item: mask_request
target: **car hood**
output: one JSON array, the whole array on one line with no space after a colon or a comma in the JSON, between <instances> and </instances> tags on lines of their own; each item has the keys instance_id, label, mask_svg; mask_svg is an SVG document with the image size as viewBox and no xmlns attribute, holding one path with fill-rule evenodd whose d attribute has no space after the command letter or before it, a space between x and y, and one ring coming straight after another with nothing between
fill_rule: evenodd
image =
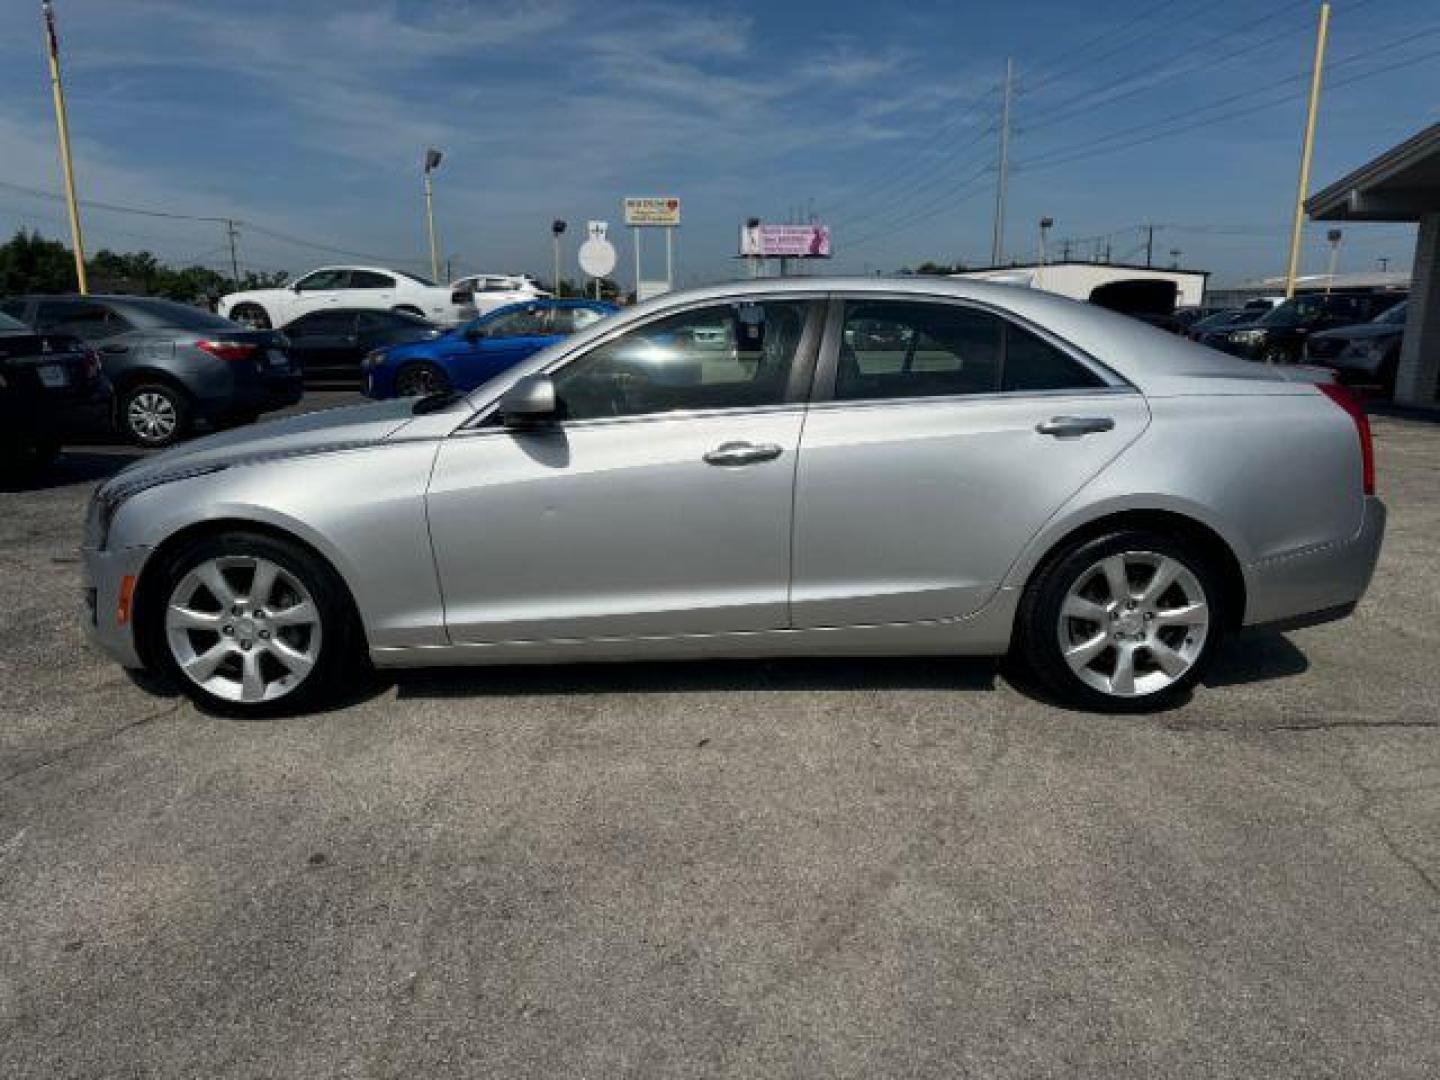
<instances>
[{"instance_id":1,"label":"car hood","mask_svg":"<svg viewBox=\"0 0 1440 1080\"><path fill-rule=\"evenodd\" d=\"M1312 335L1312 339L1368 340L1403 335L1404 325L1365 323L1318 332Z\"/></svg>"},{"instance_id":2,"label":"car hood","mask_svg":"<svg viewBox=\"0 0 1440 1080\"><path fill-rule=\"evenodd\" d=\"M413 420L414 400L404 399L330 409L262 422L195 440L139 461L117 474L111 483L127 483L173 473L184 473L280 457L371 445L388 439Z\"/></svg>"}]
</instances>

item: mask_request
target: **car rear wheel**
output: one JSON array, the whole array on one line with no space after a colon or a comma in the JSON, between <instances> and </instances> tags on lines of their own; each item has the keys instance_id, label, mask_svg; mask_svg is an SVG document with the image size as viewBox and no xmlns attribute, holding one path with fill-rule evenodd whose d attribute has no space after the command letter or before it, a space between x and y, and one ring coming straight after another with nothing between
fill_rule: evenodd
<instances>
[{"instance_id":1,"label":"car rear wheel","mask_svg":"<svg viewBox=\"0 0 1440 1080\"><path fill-rule=\"evenodd\" d=\"M263 330L272 328L272 323L265 310L256 304L244 303L235 307L231 312L229 317L233 321L252 330Z\"/></svg>"},{"instance_id":2,"label":"car rear wheel","mask_svg":"<svg viewBox=\"0 0 1440 1080\"><path fill-rule=\"evenodd\" d=\"M190 402L182 391L162 383L143 383L130 388L122 396L119 412L120 428L132 442L143 447L154 448L168 446L184 436L188 431L191 420Z\"/></svg>"},{"instance_id":3,"label":"car rear wheel","mask_svg":"<svg viewBox=\"0 0 1440 1080\"><path fill-rule=\"evenodd\" d=\"M427 362L408 364L397 373L395 381L395 390L398 397L423 396L445 392L450 389L450 382L444 371L435 365Z\"/></svg>"},{"instance_id":4,"label":"car rear wheel","mask_svg":"<svg viewBox=\"0 0 1440 1080\"><path fill-rule=\"evenodd\" d=\"M354 671L360 637L347 592L331 568L304 548L276 537L246 532L229 532L202 538L175 553L158 570L160 578L145 594L150 610L142 611L149 654L176 686L207 710L232 715L258 715L302 711L324 703L334 696L343 677Z\"/></svg>"},{"instance_id":5,"label":"car rear wheel","mask_svg":"<svg viewBox=\"0 0 1440 1080\"><path fill-rule=\"evenodd\" d=\"M1293 358L1290 352L1282 346L1272 345L1265 348L1261 354L1261 361L1268 364L1288 364L1292 362Z\"/></svg>"},{"instance_id":6,"label":"car rear wheel","mask_svg":"<svg viewBox=\"0 0 1440 1080\"><path fill-rule=\"evenodd\" d=\"M1212 659L1225 625L1220 577L1203 552L1181 538L1142 530L1122 530L1075 544L1053 557L1031 582L1022 601L1017 632L1017 657L1060 702L1091 710L1107 712L1150 712L1170 707L1186 699Z\"/></svg>"}]
</instances>

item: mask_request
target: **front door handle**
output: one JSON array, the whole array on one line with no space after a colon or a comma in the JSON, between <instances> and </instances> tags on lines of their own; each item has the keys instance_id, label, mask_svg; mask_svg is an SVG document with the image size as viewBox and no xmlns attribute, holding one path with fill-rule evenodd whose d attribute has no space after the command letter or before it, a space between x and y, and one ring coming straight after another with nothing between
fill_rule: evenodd
<instances>
[{"instance_id":1,"label":"front door handle","mask_svg":"<svg viewBox=\"0 0 1440 1080\"><path fill-rule=\"evenodd\" d=\"M743 465L773 460L781 455L783 447L773 444L755 444L743 442L725 442L704 455L705 462L712 465L723 466Z\"/></svg>"},{"instance_id":2,"label":"front door handle","mask_svg":"<svg viewBox=\"0 0 1440 1080\"><path fill-rule=\"evenodd\" d=\"M1113 430L1115 421L1109 417L1057 416L1036 425L1035 429L1038 433L1060 438L1081 436Z\"/></svg>"}]
</instances>

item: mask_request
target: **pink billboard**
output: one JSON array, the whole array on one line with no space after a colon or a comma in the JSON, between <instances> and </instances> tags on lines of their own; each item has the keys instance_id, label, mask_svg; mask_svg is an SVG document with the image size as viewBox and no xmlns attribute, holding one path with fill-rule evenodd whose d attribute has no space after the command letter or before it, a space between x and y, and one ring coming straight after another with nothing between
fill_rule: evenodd
<instances>
[{"instance_id":1,"label":"pink billboard","mask_svg":"<svg viewBox=\"0 0 1440 1080\"><path fill-rule=\"evenodd\" d=\"M812 223L805 225L769 225L763 224L742 226L740 233L740 255L767 258L827 258L831 256L830 234L827 226Z\"/></svg>"}]
</instances>

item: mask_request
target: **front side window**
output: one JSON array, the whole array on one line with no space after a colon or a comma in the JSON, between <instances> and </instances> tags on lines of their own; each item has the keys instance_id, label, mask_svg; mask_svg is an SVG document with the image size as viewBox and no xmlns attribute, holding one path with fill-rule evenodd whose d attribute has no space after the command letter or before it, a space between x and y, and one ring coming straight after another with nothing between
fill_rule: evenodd
<instances>
[{"instance_id":1,"label":"front side window","mask_svg":"<svg viewBox=\"0 0 1440 1080\"><path fill-rule=\"evenodd\" d=\"M546 308L528 307L498 316L486 324L489 337L498 338L544 335L549 333L550 313Z\"/></svg>"},{"instance_id":2,"label":"front side window","mask_svg":"<svg viewBox=\"0 0 1440 1080\"><path fill-rule=\"evenodd\" d=\"M317 271L301 279L296 283L295 288L300 291L314 291L344 288L351 272L341 269Z\"/></svg>"},{"instance_id":3,"label":"front side window","mask_svg":"<svg viewBox=\"0 0 1440 1080\"><path fill-rule=\"evenodd\" d=\"M833 396L838 400L873 400L959 396L1005 392L1034 392L1103 388L1104 380L1064 351L1029 330L989 312L960 305L918 301L871 301L847 300Z\"/></svg>"},{"instance_id":4,"label":"front side window","mask_svg":"<svg viewBox=\"0 0 1440 1080\"><path fill-rule=\"evenodd\" d=\"M350 271L349 287L356 289L393 289L396 283L393 278L381 273L365 270Z\"/></svg>"},{"instance_id":5,"label":"front side window","mask_svg":"<svg viewBox=\"0 0 1440 1080\"><path fill-rule=\"evenodd\" d=\"M557 398L563 418L577 420L657 414L677 411L756 408L784 403L807 314L806 301L763 301L720 305L693 310L647 323L583 354L553 375Z\"/></svg>"},{"instance_id":6,"label":"front side window","mask_svg":"<svg viewBox=\"0 0 1440 1080\"><path fill-rule=\"evenodd\" d=\"M553 332L564 334L574 333L591 325L604 317L604 313L590 308L580 307L554 309L554 317Z\"/></svg>"}]
</instances>

